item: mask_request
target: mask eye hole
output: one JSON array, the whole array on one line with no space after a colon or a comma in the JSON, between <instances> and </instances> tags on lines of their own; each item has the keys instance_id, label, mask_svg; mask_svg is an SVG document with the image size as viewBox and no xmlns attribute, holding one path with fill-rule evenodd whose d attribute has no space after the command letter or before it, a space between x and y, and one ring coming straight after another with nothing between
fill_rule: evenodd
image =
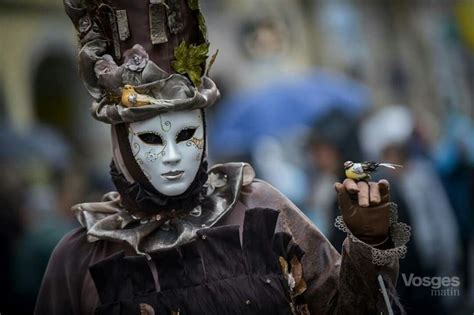
<instances>
[{"instance_id":1,"label":"mask eye hole","mask_svg":"<svg viewBox=\"0 0 474 315\"><path fill-rule=\"evenodd\" d=\"M143 133L138 135L139 139L148 144L155 145L163 145L163 140L161 136L155 133L150 132L146 133Z\"/></svg>"},{"instance_id":2,"label":"mask eye hole","mask_svg":"<svg viewBox=\"0 0 474 315\"><path fill-rule=\"evenodd\" d=\"M192 127L181 130L176 137L176 142L178 143L189 140L193 137L197 129L198 128Z\"/></svg>"}]
</instances>

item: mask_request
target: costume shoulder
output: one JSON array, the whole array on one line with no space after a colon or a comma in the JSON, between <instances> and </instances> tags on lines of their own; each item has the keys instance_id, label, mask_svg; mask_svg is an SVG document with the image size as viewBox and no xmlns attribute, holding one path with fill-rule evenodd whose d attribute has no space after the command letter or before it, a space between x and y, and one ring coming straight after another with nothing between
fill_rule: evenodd
<instances>
[{"instance_id":1,"label":"costume shoulder","mask_svg":"<svg viewBox=\"0 0 474 315\"><path fill-rule=\"evenodd\" d=\"M287 230L289 229L294 237L298 238L309 233L313 234L312 237L317 237L318 241L327 242L328 241L319 230L305 214L292 202L282 193L277 189L267 182L259 179L254 179L251 184L243 187L240 200L245 204L247 208L271 208L279 211L280 213L279 225L282 229Z\"/></svg>"},{"instance_id":2,"label":"costume shoulder","mask_svg":"<svg viewBox=\"0 0 474 315\"><path fill-rule=\"evenodd\" d=\"M92 243L88 242L85 228L77 228L66 234L56 246L51 256L45 273L37 300L34 314L79 314L83 313L84 307L82 298L85 278L89 277L88 270L90 264L111 254L117 246L113 246L108 242L101 241Z\"/></svg>"},{"instance_id":3,"label":"costume shoulder","mask_svg":"<svg viewBox=\"0 0 474 315\"><path fill-rule=\"evenodd\" d=\"M267 182L259 179L254 179L251 184L243 187L240 200L245 204L247 208L271 208L279 211L280 213L278 228L287 232L290 232L297 241L310 242L313 250L316 244L326 246L330 255L339 255L327 239L304 213L280 191ZM300 244L300 246L305 247L305 244Z\"/></svg>"},{"instance_id":4,"label":"costume shoulder","mask_svg":"<svg viewBox=\"0 0 474 315\"><path fill-rule=\"evenodd\" d=\"M341 260L341 256L328 240L310 220L306 217L302 211L283 194L270 184L262 180L255 179L251 184L243 187L240 199L248 209L259 207L277 209L280 213L277 225L277 230L288 232L293 236L293 240L303 249L305 253L302 260L304 276L308 286L305 296L310 310L316 313L327 313L328 301L333 299L337 292L339 272Z\"/></svg>"},{"instance_id":5,"label":"costume shoulder","mask_svg":"<svg viewBox=\"0 0 474 315\"><path fill-rule=\"evenodd\" d=\"M75 314L75 310L79 310L80 292L85 273L87 273L89 252L91 245L87 243L87 237L84 228L79 228L73 230L64 236L55 248L50 258L43 280L37 300L35 310L35 314Z\"/></svg>"}]
</instances>

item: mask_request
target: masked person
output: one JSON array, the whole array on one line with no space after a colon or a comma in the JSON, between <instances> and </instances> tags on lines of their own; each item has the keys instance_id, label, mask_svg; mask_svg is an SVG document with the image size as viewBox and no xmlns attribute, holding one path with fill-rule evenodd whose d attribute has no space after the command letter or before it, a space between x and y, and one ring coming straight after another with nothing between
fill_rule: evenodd
<instances>
[{"instance_id":1,"label":"masked person","mask_svg":"<svg viewBox=\"0 0 474 315\"><path fill-rule=\"evenodd\" d=\"M388 307L381 292L378 279L382 279L390 300L395 296L394 286L398 272L398 259L405 254L410 228L396 220L394 205L390 203L388 182L373 183L346 181L335 186L343 218L338 218L336 225L348 233L341 256L315 226L284 196L267 183L257 179L251 166L244 163L229 163L207 168L205 108L211 106L219 96L218 88L206 74L208 48L205 23L197 0L104 1L82 0L65 0L66 11L78 31L80 44L79 61L81 76L94 100L92 111L94 118L111 125L113 149L111 173L117 192L107 193L101 202L80 204L72 208L82 227L67 234L57 246L51 257L37 301L35 314L222 314L379 314L388 312Z\"/></svg>"}]
</instances>

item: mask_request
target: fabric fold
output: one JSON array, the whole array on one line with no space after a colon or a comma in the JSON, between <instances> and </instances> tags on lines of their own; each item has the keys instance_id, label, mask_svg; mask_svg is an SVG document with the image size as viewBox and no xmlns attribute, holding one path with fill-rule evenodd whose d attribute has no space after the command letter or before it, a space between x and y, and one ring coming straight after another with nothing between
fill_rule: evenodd
<instances>
[{"instance_id":1,"label":"fabric fold","mask_svg":"<svg viewBox=\"0 0 474 315\"><path fill-rule=\"evenodd\" d=\"M214 166L209 171L208 181L204 185L208 192L204 198L198 206L185 213L178 211L164 214L159 212L142 217L135 216L122 205L120 195L116 192L105 194L101 202L80 204L71 208L81 225L86 228L89 242L104 240L116 242L126 242L139 254L146 256L150 253L170 249L185 244L195 239L198 230L211 227L234 207L238 199L243 186L250 184L255 173L250 165L245 163L228 163Z\"/></svg>"}]
</instances>

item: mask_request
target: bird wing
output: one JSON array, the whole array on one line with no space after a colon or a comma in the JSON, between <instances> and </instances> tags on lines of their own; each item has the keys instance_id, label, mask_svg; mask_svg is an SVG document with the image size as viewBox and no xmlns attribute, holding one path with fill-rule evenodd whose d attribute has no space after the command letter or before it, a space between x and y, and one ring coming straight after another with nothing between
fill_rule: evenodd
<instances>
[{"instance_id":1,"label":"bird wing","mask_svg":"<svg viewBox=\"0 0 474 315\"><path fill-rule=\"evenodd\" d=\"M403 168L403 166L401 165L390 163L379 163L379 165L387 168L394 169L399 168Z\"/></svg>"},{"instance_id":2,"label":"bird wing","mask_svg":"<svg viewBox=\"0 0 474 315\"><path fill-rule=\"evenodd\" d=\"M361 162L363 170L367 172L372 172L376 170L379 165L379 163L378 162L370 161L366 161L362 163Z\"/></svg>"}]
</instances>

